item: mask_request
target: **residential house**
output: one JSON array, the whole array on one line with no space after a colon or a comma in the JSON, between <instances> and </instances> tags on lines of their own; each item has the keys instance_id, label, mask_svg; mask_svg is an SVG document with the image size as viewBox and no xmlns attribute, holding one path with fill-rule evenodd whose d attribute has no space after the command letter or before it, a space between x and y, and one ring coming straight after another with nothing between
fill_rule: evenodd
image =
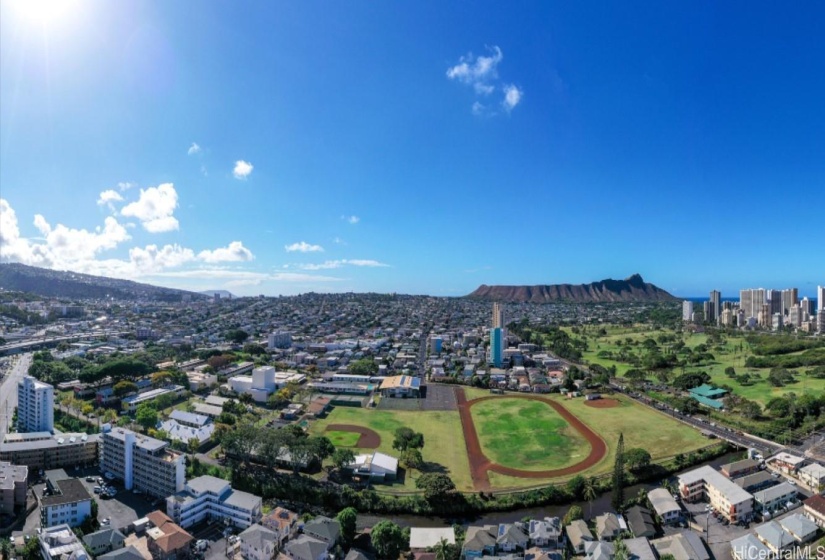
<instances>
[{"instance_id":1,"label":"residential house","mask_svg":"<svg viewBox=\"0 0 825 560\"><path fill-rule=\"evenodd\" d=\"M780 524L775 521L770 521L759 526L755 529L755 533L758 539L772 551L774 555L778 555L788 547L794 544L795 540L793 536L783 528Z\"/></svg>"},{"instance_id":2,"label":"residential house","mask_svg":"<svg viewBox=\"0 0 825 560\"><path fill-rule=\"evenodd\" d=\"M529 540L529 536L523 523L512 523L500 524L498 528L496 542L496 552L508 552L522 551L526 549Z\"/></svg>"},{"instance_id":3,"label":"residential house","mask_svg":"<svg viewBox=\"0 0 825 560\"><path fill-rule=\"evenodd\" d=\"M112 551L118 550L124 547L125 537L121 532L116 529L109 527L84 535L82 539L87 549L96 557Z\"/></svg>"},{"instance_id":4,"label":"residential house","mask_svg":"<svg viewBox=\"0 0 825 560\"><path fill-rule=\"evenodd\" d=\"M770 466L787 474L795 475L800 468L805 464L806 459L802 457L796 456L786 452L781 452L767 460Z\"/></svg>"},{"instance_id":5,"label":"residential house","mask_svg":"<svg viewBox=\"0 0 825 560\"><path fill-rule=\"evenodd\" d=\"M797 495L797 488L785 482L774 486L754 493L754 502L756 511L761 512L774 512L782 509L786 507L788 503L792 503L795 499Z\"/></svg>"},{"instance_id":6,"label":"residential house","mask_svg":"<svg viewBox=\"0 0 825 560\"><path fill-rule=\"evenodd\" d=\"M636 537L638 538L624 539L623 542L630 553L629 560L657 560L656 552L655 552L648 539L643 537Z\"/></svg>"},{"instance_id":7,"label":"residential house","mask_svg":"<svg viewBox=\"0 0 825 560\"><path fill-rule=\"evenodd\" d=\"M328 552L331 547L329 543L323 541L306 535L301 535L287 543L283 555L292 560L328 560Z\"/></svg>"},{"instance_id":8,"label":"residential house","mask_svg":"<svg viewBox=\"0 0 825 560\"><path fill-rule=\"evenodd\" d=\"M563 560L563 552L560 550L550 550L534 547L526 550L524 554L524 560Z\"/></svg>"},{"instance_id":9,"label":"residential house","mask_svg":"<svg viewBox=\"0 0 825 560\"><path fill-rule=\"evenodd\" d=\"M680 507L668 490L661 488L657 488L648 492L648 499L655 512L661 520L662 524L667 525L679 522L682 513Z\"/></svg>"},{"instance_id":10,"label":"residential house","mask_svg":"<svg viewBox=\"0 0 825 560\"><path fill-rule=\"evenodd\" d=\"M752 533L748 533L743 536L731 541L732 558L735 560L751 560L757 558L772 558L773 552Z\"/></svg>"},{"instance_id":11,"label":"residential house","mask_svg":"<svg viewBox=\"0 0 825 560\"><path fill-rule=\"evenodd\" d=\"M587 525L583 520L579 519L580 520L575 520L566 526L566 533L571 547L576 554L585 554L585 543L592 542L594 538Z\"/></svg>"},{"instance_id":12,"label":"residential house","mask_svg":"<svg viewBox=\"0 0 825 560\"><path fill-rule=\"evenodd\" d=\"M534 519L529 522L529 536L531 544L536 547L553 549L561 547L562 535L562 528L561 519L557 517L546 517L543 519Z\"/></svg>"},{"instance_id":13,"label":"residential house","mask_svg":"<svg viewBox=\"0 0 825 560\"><path fill-rule=\"evenodd\" d=\"M743 476L757 472L759 469L759 462L753 459L746 459L726 464L720 467L720 472L724 475L731 479L737 478Z\"/></svg>"},{"instance_id":14,"label":"residential house","mask_svg":"<svg viewBox=\"0 0 825 560\"><path fill-rule=\"evenodd\" d=\"M612 543L603 541L585 542L585 555L587 560L612 560L614 553L614 547Z\"/></svg>"},{"instance_id":15,"label":"residential house","mask_svg":"<svg viewBox=\"0 0 825 560\"><path fill-rule=\"evenodd\" d=\"M455 532L452 527L442 528L420 528L412 527L410 531L409 546L412 551L421 551L435 547L443 540L448 544L455 544L456 540L455 536Z\"/></svg>"},{"instance_id":16,"label":"residential house","mask_svg":"<svg viewBox=\"0 0 825 560\"><path fill-rule=\"evenodd\" d=\"M710 556L706 548L699 535L689 530L685 530L650 542L660 557L666 554L672 555L675 560L710 560Z\"/></svg>"},{"instance_id":17,"label":"residential house","mask_svg":"<svg viewBox=\"0 0 825 560\"><path fill-rule=\"evenodd\" d=\"M621 532L621 525L617 516L614 513L608 512L595 517L595 528L597 539L605 541L611 541L618 537Z\"/></svg>"},{"instance_id":18,"label":"residential house","mask_svg":"<svg viewBox=\"0 0 825 560\"><path fill-rule=\"evenodd\" d=\"M257 524L253 524L239 534L241 555L246 560L271 560L274 556L278 546L277 536L275 532L262 526Z\"/></svg>"},{"instance_id":19,"label":"residential house","mask_svg":"<svg viewBox=\"0 0 825 560\"><path fill-rule=\"evenodd\" d=\"M752 493L765 488L776 485L778 480L767 471L758 471L758 472L741 477L734 480L736 484L748 492Z\"/></svg>"},{"instance_id":20,"label":"residential house","mask_svg":"<svg viewBox=\"0 0 825 560\"><path fill-rule=\"evenodd\" d=\"M97 560L146 560L140 550L134 546L131 545L126 547L103 554L97 557Z\"/></svg>"},{"instance_id":21,"label":"residential house","mask_svg":"<svg viewBox=\"0 0 825 560\"><path fill-rule=\"evenodd\" d=\"M282 507L278 507L262 518L261 525L275 532L278 543L280 547L287 540L297 532L299 519L298 514Z\"/></svg>"},{"instance_id":22,"label":"residential house","mask_svg":"<svg viewBox=\"0 0 825 560\"><path fill-rule=\"evenodd\" d=\"M628 509L625 515L629 529L635 537L644 537L651 538L655 536L656 530L654 521L649 510L637 505Z\"/></svg>"},{"instance_id":23,"label":"residential house","mask_svg":"<svg viewBox=\"0 0 825 560\"><path fill-rule=\"evenodd\" d=\"M806 543L814 539L818 531L818 526L807 517L799 513L796 513L779 520L779 524L789 533L793 536L796 542L802 544Z\"/></svg>"},{"instance_id":24,"label":"residential house","mask_svg":"<svg viewBox=\"0 0 825 560\"><path fill-rule=\"evenodd\" d=\"M305 535L327 543L331 549L336 543L340 536L340 525L338 521L324 516L318 516L304 524L303 531Z\"/></svg>"},{"instance_id":25,"label":"residential house","mask_svg":"<svg viewBox=\"0 0 825 560\"><path fill-rule=\"evenodd\" d=\"M178 560L188 557L193 539L191 535L172 521L170 517L160 511L153 511L146 516L151 526L146 530L147 538L147 547L155 560Z\"/></svg>"},{"instance_id":26,"label":"residential house","mask_svg":"<svg viewBox=\"0 0 825 560\"><path fill-rule=\"evenodd\" d=\"M468 559L479 558L486 553L490 555L495 554L498 527L493 525L482 526L484 527L474 526L468 527L462 549L462 555Z\"/></svg>"},{"instance_id":27,"label":"residential house","mask_svg":"<svg viewBox=\"0 0 825 560\"><path fill-rule=\"evenodd\" d=\"M821 528L825 527L825 498L821 495L817 494L803 501L803 508L804 514Z\"/></svg>"},{"instance_id":28,"label":"residential house","mask_svg":"<svg viewBox=\"0 0 825 560\"><path fill-rule=\"evenodd\" d=\"M82 543L66 523L42 529L39 535L40 549L43 560L88 560L89 558Z\"/></svg>"},{"instance_id":29,"label":"residential house","mask_svg":"<svg viewBox=\"0 0 825 560\"><path fill-rule=\"evenodd\" d=\"M812 490L818 492L822 491L825 487L825 467L824 467L818 463L811 463L800 468L798 472L798 478Z\"/></svg>"}]
</instances>

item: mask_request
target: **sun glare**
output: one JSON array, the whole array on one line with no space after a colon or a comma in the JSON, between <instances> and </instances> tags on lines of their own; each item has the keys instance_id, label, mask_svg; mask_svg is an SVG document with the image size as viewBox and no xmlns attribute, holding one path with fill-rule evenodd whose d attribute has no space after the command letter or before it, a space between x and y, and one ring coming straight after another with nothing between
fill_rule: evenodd
<instances>
[{"instance_id":1,"label":"sun glare","mask_svg":"<svg viewBox=\"0 0 825 560\"><path fill-rule=\"evenodd\" d=\"M75 0L5 0L10 8L18 17L21 24L38 24L49 27L55 26L59 26L72 16L72 15L78 8L78 2Z\"/></svg>"}]
</instances>

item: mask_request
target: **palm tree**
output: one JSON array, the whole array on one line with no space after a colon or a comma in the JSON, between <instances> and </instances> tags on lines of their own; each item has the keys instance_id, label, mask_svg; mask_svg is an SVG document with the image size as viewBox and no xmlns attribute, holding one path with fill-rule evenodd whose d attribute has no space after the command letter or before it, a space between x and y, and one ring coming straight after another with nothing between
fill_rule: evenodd
<instances>
[{"instance_id":1,"label":"palm tree","mask_svg":"<svg viewBox=\"0 0 825 560\"><path fill-rule=\"evenodd\" d=\"M582 494L584 499L588 501L589 505L589 518L592 518L592 502L596 499L597 495L597 482L594 477L590 477L585 480Z\"/></svg>"},{"instance_id":2,"label":"palm tree","mask_svg":"<svg viewBox=\"0 0 825 560\"><path fill-rule=\"evenodd\" d=\"M447 550L448 544L445 538L442 537L439 542L435 547L436 560L447 560Z\"/></svg>"},{"instance_id":3,"label":"palm tree","mask_svg":"<svg viewBox=\"0 0 825 560\"><path fill-rule=\"evenodd\" d=\"M614 560L628 560L630 557L629 550L623 540L620 539L615 541L614 546Z\"/></svg>"}]
</instances>

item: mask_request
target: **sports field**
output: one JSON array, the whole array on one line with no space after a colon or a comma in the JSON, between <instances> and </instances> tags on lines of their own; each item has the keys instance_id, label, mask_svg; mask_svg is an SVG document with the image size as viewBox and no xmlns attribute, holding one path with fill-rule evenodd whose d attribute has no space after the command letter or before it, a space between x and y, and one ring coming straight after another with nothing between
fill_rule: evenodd
<instances>
[{"instance_id":1,"label":"sports field","mask_svg":"<svg viewBox=\"0 0 825 560\"><path fill-rule=\"evenodd\" d=\"M526 470L546 470L562 468L577 463L586 457L590 450L590 444L545 402L515 398L498 398L481 401L470 408L483 453L493 462L508 467Z\"/></svg>"},{"instance_id":2,"label":"sports field","mask_svg":"<svg viewBox=\"0 0 825 560\"><path fill-rule=\"evenodd\" d=\"M325 430L329 424L348 424L364 426L377 432L382 439L378 451L397 457L399 453L392 448L395 429L402 427L408 427L423 434L425 443L422 454L426 465L423 471L443 471L449 475L459 490L468 491L473 490L469 472L469 464L463 441L462 431L458 413L454 411L429 411L383 410L360 408L335 407L326 418L312 423L310 430L315 435L330 435ZM407 473L404 481L404 489L414 489L415 479L421 474L417 472Z\"/></svg>"},{"instance_id":3,"label":"sports field","mask_svg":"<svg viewBox=\"0 0 825 560\"><path fill-rule=\"evenodd\" d=\"M534 471L549 470L578 463L575 454L587 455L590 447L575 430L571 429L553 408L540 401L531 401L514 394L504 394L473 404L470 409L484 453L490 461L508 467ZM459 414L453 411L411 411L337 407L324 419L311 423L312 434L336 435L339 430L327 432L326 426L337 424L362 426L374 430L382 437L378 450L397 457L399 452L392 449L393 433L399 427L409 427L424 434L425 444L422 453L426 464L424 471L443 471L451 477L460 491L476 491L470 472L470 463ZM625 448L642 447L650 452L654 460L705 447L711 443L697 431L678 422L666 415L638 404L619 395L610 396L618 401L618 406L610 408L595 408L586 405L584 398L568 399L558 395L547 395L542 397L560 404L600 436L607 445L607 452L598 463L583 470L580 474L589 475L608 473L612 467L619 433L624 433ZM571 475L547 479L511 476L490 470L488 474L491 489L534 487L543 484L569 479ZM415 479L422 473L416 471L406 475L398 490L414 490ZM468 398L491 397L489 391L473 391ZM501 439L494 433L497 429L509 435ZM340 432L344 442L349 437L348 432Z\"/></svg>"},{"instance_id":4,"label":"sports field","mask_svg":"<svg viewBox=\"0 0 825 560\"><path fill-rule=\"evenodd\" d=\"M327 431L322 434L329 439L335 447L343 447L352 448L356 446L361 436L359 433L343 431Z\"/></svg>"}]
</instances>

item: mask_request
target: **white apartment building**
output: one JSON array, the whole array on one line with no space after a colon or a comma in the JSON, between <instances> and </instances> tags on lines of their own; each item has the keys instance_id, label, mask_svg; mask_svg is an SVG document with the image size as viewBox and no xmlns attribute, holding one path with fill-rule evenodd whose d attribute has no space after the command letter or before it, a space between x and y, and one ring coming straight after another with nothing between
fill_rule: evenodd
<instances>
[{"instance_id":1,"label":"white apartment building","mask_svg":"<svg viewBox=\"0 0 825 560\"><path fill-rule=\"evenodd\" d=\"M138 434L130 430L117 427L101 435L102 448L100 454L100 467L102 472L111 473L117 478L123 481L124 487L128 490L135 488L157 497L165 497L183 490L185 479L185 462L184 455L170 450L167 442Z\"/></svg>"},{"instance_id":2,"label":"white apartment building","mask_svg":"<svg viewBox=\"0 0 825 560\"><path fill-rule=\"evenodd\" d=\"M229 384L231 389L239 394L247 393L251 395L256 402L266 402L269 395L282 388L291 382L296 383L303 383L306 379L306 375L293 372L276 371L274 367L268 366L254 368L252 371L252 376L246 376L240 375L229 378Z\"/></svg>"},{"instance_id":3,"label":"white apartment building","mask_svg":"<svg viewBox=\"0 0 825 560\"><path fill-rule=\"evenodd\" d=\"M678 476L680 494L685 501L692 502L707 499L713 509L732 523L751 518L753 510L753 496L710 466L704 466Z\"/></svg>"},{"instance_id":4,"label":"white apartment building","mask_svg":"<svg viewBox=\"0 0 825 560\"><path fill-rule=\"evenodd\" d=\"M262 501L261 497L245 492L233 490L229 482L219 478L206 475L189 480L181 491L167 497L167 514L179 525L185 529L202 521L220 521L239 528L245 529L261 521L262 515Z\"/></svg>"},{"instance_id":5,"label":"white apartment building","mask_svg":"<svg viewBox=\"0 0 825 560\"><path fill-rule=\"evenodd\" d=\"M277 331L270 334L268 338L268 349L288 349L292 344L292 334L287 331Z\"/></svg>"},{"instance_id":6,"label":"white apartment building","mask_svg":"<svg viewBox=\"0 0 825 560\"><path fill-rule=\"evenodd\" d=\"M50 527L62 524L66 524L72 527L78 527L92 514L91 507L92 498L81 481L74 479L64 479L48 485L44 491L44 496L39 496L40 508L40 519L42 527ZM48 490L49 495L45 494Z\"/></svg>"},{"instance_id":7,"label":"white apartment building","mask_svg":"<svg viewBox=\"0 0 825 560\"><path fill-rule=\"evenodd\" d=\"M54 432L54 389L51 385L41 382L30 376L26 376L18 382L18 415L17 426L18 432Z\"/></svg>"}]
</instances>

